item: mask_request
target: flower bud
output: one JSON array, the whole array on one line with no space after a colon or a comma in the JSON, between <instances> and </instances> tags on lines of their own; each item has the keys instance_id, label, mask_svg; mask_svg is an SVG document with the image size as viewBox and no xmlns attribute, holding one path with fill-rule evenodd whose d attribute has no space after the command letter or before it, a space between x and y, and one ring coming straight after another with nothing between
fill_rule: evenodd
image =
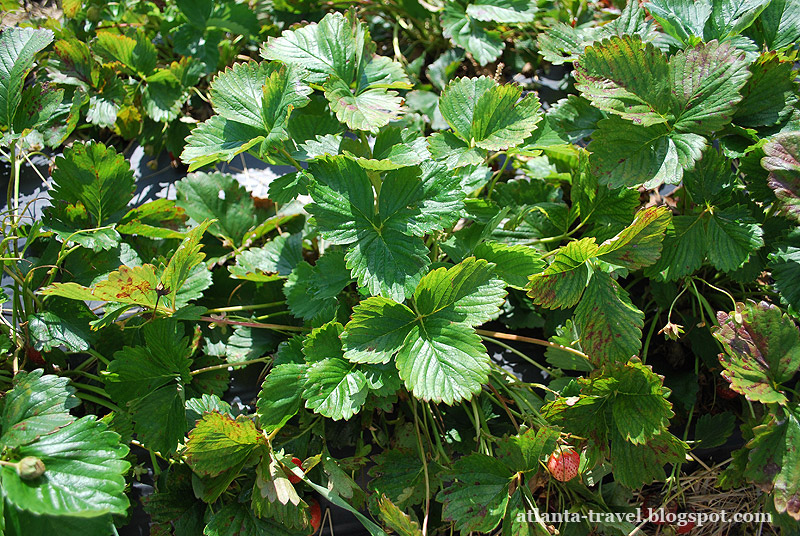
<instances>
[{"instance_id":1,"label":"flower bud","mask_svg":"<svg viewBox=\"0 0 800 536\"><path fill-rule=\"evenodd\" d=\"M17 471L20 478L24 480L33 480L43 475L46 469L44 464L38 457L28 456L19 461L17 465Z\"/></svg>"}]
</instances>

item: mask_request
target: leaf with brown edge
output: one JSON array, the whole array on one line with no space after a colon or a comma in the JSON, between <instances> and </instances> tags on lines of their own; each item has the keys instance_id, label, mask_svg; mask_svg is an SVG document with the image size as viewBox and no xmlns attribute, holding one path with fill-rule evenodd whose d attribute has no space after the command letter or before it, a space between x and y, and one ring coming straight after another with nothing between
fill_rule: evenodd
<instances>
[{"instance_id":1,"label":"leaf with brown edge","mask_svg":"<svg viewBox=\"0 0 800 536\"><path fill-rule=\"evenodd\" d=\"M612 238L602 243L597 251L597 255L600 260L622 266L632 271L648 266L657 261L660 256L665 231L671 220L671 213L667 207L649 207L637 213L632 224Z\"/></svg>"},{"instance_id":2,"label":"leaf with brown edge","mask_svg":"<svg viewBox=\"0 0 800 536\"><path fill-rule=\"evenodd\" d=\"M781 383L789 381L800 367L800 333L791 318L772 305L762 302L758 304L737 304L737 313L717 312L719 327L714 330L714 336L722 343L725 353L719 355L719 360L725 369L722 374L731 384L731 389L745 396L748 400L765 403L787 404L787 398L781 390ZM741 316L741 322L737 322L737 316Z\"/></svg>"},{"instance_id":3,"label":"leaf with brown edge","mask_svg":"<svg viewBox=\"0 0 800 536\"><path fill-rule=\"evenodd\" d=\"M763 148L766 155L761 161L762 166L769 171L768 183L778 199L783 205L783 213L800 223L800 131L780 133L772 138Z\"/></svg>"},{"instance_id":4,"label":"leaf with brown edge","mask_svg":"<svg viewBox=\"0 0 800 536\"><path fill-rule=\"evenodd\" d=\"M196 473L207 476L216 476L233 467L253 460L266 445L265 439L259 432L251 419L241 416L236 419L216 412L211 412L204 415L197 425L189 434L189 439L186 445L186 452L187 462Z\"/></svg>"}]
</instances>

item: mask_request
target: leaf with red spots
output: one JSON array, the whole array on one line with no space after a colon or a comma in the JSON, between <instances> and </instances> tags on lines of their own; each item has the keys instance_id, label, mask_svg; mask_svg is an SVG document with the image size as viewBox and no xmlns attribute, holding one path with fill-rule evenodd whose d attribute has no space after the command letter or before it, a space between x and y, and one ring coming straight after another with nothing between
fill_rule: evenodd
<instances>
[{"instance_id":1,"label":"leaf with red spots","mask_svg":"<svg viewBox=\"0 0 800 536\"><path fill-rule=\"evenodd\" d=\"M629 226L614 237L602 243L597 251L597 255L600 260L621 266L632 271L651 265L660 257L665 230L671 220L671 213L667 207L649 207L637 213L633 221Z\"/></svg>"},{"instance_id":2,"label":"leaf with red spots","mask_svg":"<svg viewBox=\"0 0 800 536\"><path fill-rule=\"evenodd\" d=\"M536 304L550 309L572 307L579 301L591 275L591 269L587 261L596 256L598 249L594 238L588 237L577 241L571 242L557 250L552 262L544 271L530 276L528 295L533 299Z\"/></svg>"}]
</instances>

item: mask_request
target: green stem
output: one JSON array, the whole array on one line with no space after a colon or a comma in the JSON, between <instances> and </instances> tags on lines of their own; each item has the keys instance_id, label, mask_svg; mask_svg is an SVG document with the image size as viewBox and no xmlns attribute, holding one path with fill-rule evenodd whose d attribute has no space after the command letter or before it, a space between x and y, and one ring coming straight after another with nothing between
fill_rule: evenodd
<instances>
[{"instance_id":1,"label":"green stem","mask_svg":"<svg viewBox=\"0 0 800 536\"><path fill-rule=\"evenodd\" d=\"M195 370L190 372L190 375L193 376L217 370L226 369L230 367L235 367L246 366L252 364L259 363L263 363L271 360L271 357L263 357L261 358L243 361L236 363L226 363L210 366Z\"/></svg>"},{"instance_id":2,"label":"green stem","mask_svg":"<svg viewBox=\"0 0 800 536\"><path fill-rule=\"evenodd\" d=\"M411 396L411 402L415 426L420 458L423 465L423 469L425 480L425 513L422 526L422 535L427 536L427 527L430 510L430 483L426 455L423 446L419 426L419 421L416 404L417 405L416 399Z\"/></svg>"},{"instance_id":3,"label":"green stem","mask_svg":"<svg viewBox=\"0 0 800 536\"><path fill-rule=\"evenodd\" d=\"M654 333L655 328L658 320L660 316L661 310L659 309L653 319L651 323L650 328L647 335L643 345L642 353L641 358L643 364L646 363L646 360L649 348L650 342Z\"/></svg>"},{"instance_id":4,"label":"green stem","mask_svg":"<svg viewBox=\"0 0 800 536\"><path fill-rule=\"evenodd\" d=\"M95 403L106 408L119 413L122 413L122 410L116 405L110 402L99 397L81 392L77 392L75 396L80 399Z\"/></svg>"},{"instance_id":5,"label":"green stem","mask_svg":"<svg viewBox=\"0 0 800 536\"><path fill-rule=\"evenodd\" d=\"M506 153L505 159L502 165L493 175L487 191L487 199L491 199L494 187L499 178L505 170L509 163L511 159Z\"/></svg>"},{"instance_id":6,"label":"green stem","mask_svg":"<svg viewBox=\"0 0 800 536\"><path fill-rule=\"evenodd\" d=\"M230 320L223 318L201 317L201 320L210 323L231 325L267 329L278 331L296 331L294 332L310 331L311 328L304 327L262 323L256 322L246 322Z\"/></svg>"},{"instance_id":7,"label":"green stem","mask_svg":"<svg viewBox=\"0 0 800 536\"><path fill-rule=\"evenodd\" d=\"M280 150L281 154L299 171L303 170L302 166L292 157L284 147L281 147Z\"/></svg>"},{"instance_id":8,"label":"green stem","mask_svg":"<svg viewBox=\"0 0 800 536\"><path fill-rule=\"evenodd\" d=\"M249 311L272 307L284 304L285 300L261 304L247 305L241 305L235 306L223 307L212 309L207 310L207 313L223 313L228 312Z\"/></svg>"},{"instance_id":9,"label":"green stem","mask_svg":"<svg viewBox=\"0 0 800 536\"><path fill-rule=\"evenodd\" d=\"M588 355L578 350L545 340L506 333L480 329L475 329L478 335L501 339L516 341L550 347L565 351L584 358L590 360Z\"/></svg>"},{"instance_id":10,"label":"green stem","mask_svg":"<svg viewBox=\"0 0 800 536\"><path fill-rule=\"evenodd\" d=\"M551 376L558 377L561 375L555 375L551 370L537 362L530 357L518 350L506 344L499 340L486 336L481 336L482 339L493 343L507 350L524 359L524 360L550 375Z\"/></svg>"}]
</instances>

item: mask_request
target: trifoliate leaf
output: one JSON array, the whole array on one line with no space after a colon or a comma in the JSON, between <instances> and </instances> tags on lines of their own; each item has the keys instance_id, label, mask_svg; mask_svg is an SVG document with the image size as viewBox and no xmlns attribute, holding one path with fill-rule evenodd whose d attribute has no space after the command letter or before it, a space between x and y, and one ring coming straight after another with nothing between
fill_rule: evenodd
<instances>
[{"instance_id":1,"label":"trifoliate leaf","mask_svg":"<svg viewBox=\"0 0 800 536\"><path fill-rule=\"evenodd\" d=\"M230 416L215 412L205 414L190 433L186 448L187 462L193 471L205 476L217 476L231 468L252 460L267 446L264 437L256 428L252 420L244 416L234 419Z\"/></svg>"},{"instance_id":2,"label":"trifoliate leaf","mask_svg":"<svg viewBox=\"0 0 800 536\"><path fill-rule=\"evenodd\" d=\"M442 36L450 39L453 44L464 49L473 56L476 61L482 66L494 61L501 55L505 47L498 31L489 30L486 25L479 20L472 17L467 13L467 0L458 0L446 3L441 16Z\"/></svg>"},{"instance_id":3,"label":"trifoliate leaf","mask_svg":"<svg viewBox=\"0 0 800 536\"><path fill-rule=\"evenodd\" d=\"M515 85L499 85L492 79L487 77L459 79L451 83L443 92L439 102L439 107L443 117L453 129L456 134L469 143L470 147L478 147L491 150L504 150L520 144L533 132L541 118L539 101L532 92L520 99L522 91L520 87Z\"/></svg>"},{"instance_id":4,"label":"trifoliate leaf","mask_svg":"<svg viewBox=\"0 0 800 536\"><path fill-rule=\"evenodd\" d=\"M185 409L185 386L190 380L189 371L191 363L188 338L183 338L183 329L175 321L163 320L145 325L142 330L146 346L128 346L116 353L104 374L106 389L113 400L119 404L129 406L134 423L134 429L144 444L165 454L174 451L186 432Z\"/></svg>"},{"instance_id":5,"label":"trifoliate leaf","mask_svg":"<svg viewBox=\"0 0 800 536\"><path fill-rule=\"evenodd\" d=\"M730 272L740 267L749 259L750 255L763 246L762 229L750 215L745 207L739 205L714 212L708 222L707 228L708 250L708 258L712 265L724 272Z\"/></svg>"},{"instance_id":6,"label":"trifoliate leaf","mask_svg":"<svg viewBox=\"0 0 800 536\"><path fill-rule=\"evenodd\" d=\"M725 368L723 375L731 384L731 389L743 395L750 400L767 404L772 403L787 404L787 398L780 390L780 384L789 381L800 365L800 333L789 316L784 314L776 307L763 302L757 305L749 304L740 311L743 323L737 323L735 315L722 312L716 313L719 326L713 334L723 345L726 355L720 354L720 361Z\"/></svg>"},{"instance_id":7,"label":"trifoliate leaf","mask_svg":"<svg viewBox=\"0 0 800 536\"><path fill-rule=\"evenodd\" d=\"M465 533L472 531L490 533L494 530L503 518L509 499L509 486L513 473L500 461L484 454L474 453L457 461L453 468L453 483L438 494L436 499L443 502L442 520L455 522L457 529Z\"/></svg>"},{"instance_id":8,"label":"trifoliate leaf","mask_svg":"<svg viewBox=\"0 0 800 536\"><path fill-rule=\"evenodd\" d=\"M72 395L76 390L68 385L68 379L52 375L43 375L42 368L29 372L21 371L14 376L12 389L5 395L2 416L2 435L0 443L9 449L33 442L39 437L68 424L75 419L68 412L80 402Z\"/></svg>"},{"instance_id":9,"label":"trifoliate leaf","mask_svg":"<svg viewBox=\"0 0 800 536\"><path fill-rule=\"evenodd\" d=\"M260 143L259 153L264 154L271 148L290 137L287 131L289 116L294 109L303 107L309 103L308 95L313 91L301 79L299 69L276 63L251 63L237 64L218 75L211 84L212 105L217 114L199 126L187 139L187 144L182 156L183 161L190 164L190 170L220 159L228 161L238 154Z\"/></svg>"},{"instance_id":10,"label":"trifoliate leaf","mask_svg":"<svg viewBox=\"0 0 800 536\"><path fill-rule=\"evenodd\" d=\"M665 55L652 44L642 42L640 38L633 36L624 36L603 41L598 44L588 47L576 65L576 88L600 110L618 115L639 125L648 126L667 122L670 118L671 99L667 61Z\"/></svg>"},{"instance_id":11,"label":"trifoliate leaf","mask_svg":"<svg viewBox=\"0 0 800 536\"><path fill-rule=\"evenodd\" d=\"M598 364L615 361L625 362L638 353L641 347L641 332L644 322L644 314L632 304L627 292L605 272L596 271L592 276L575 312L575 321L581 333L581 347L594 363Z\"/></svg>"},{"instance_id":12,"label":"trifoliate leaf","mask_svg":"<svg viewBox=\"0 0 800 536\"><path fill-rule=\"evenodd\" d=\"M798 458L796 445L800 442L800 422L791 411L781 417L771 414L766 422L753 430L754 437L747 446L751 449L748 459L745 476L766 491L772 494L775 508L780 513L787 513L796 520L800 520L800 511L797 506L800 496L800 458Z\"/></svg>"},{"instance_id":13,"label":"trifoliate leaf","mask_svg":"<svg viewBox=\"0 0 800 536\"><path fill-rule=\"evenodd\" d=\"M536 304L550 309L570 307L578 303L591 275L590 269L586 261L596 256L598 248L593 238L585 238L578 241L571 242L558 250L551 263L544 271L530 276L528 295L533 299Z\"/></svg>"},{"instance_id":14,"label":"trifoliate leaf","mask_svg":"<svg viewBox=\"0 0 800 536\"><path fill-rule=\"evenodd\" d=\"M350 245L345 258L353 276L373 294L380 294L401 301L411 293L428 265L427 249L418 237L451 224L459 214L454 210L461 206L463 193L457 186L457 178L446 172L443 165L427 164L422 168L408 167L388 172L376 204L372 186L366 172L354 161L346 157L329 157L312 162L309 169L315 180L308 187L314 202L307 208L314 216L323 237L335 244Z\"/></svg>"},{"instance_id":15,"label":"trifoliate leaf","mask_svg":"<svg viewBox=\"0 0 800 536\"><path fill-rule=\"evenodd\" d=\"M783 212L794 219L800 222L800 132L795 131L778 134L765 144L763 148L766 155L761 162L762 166L769 171L768 183L778 199L783 205Z\"/></svg>"},{"instance_id":16,"label":"trifoliate leaf","mask_svg":"<svg viewBox=\"0 0 800 536\"><path fill-rule=\"evenodd\" d=\"M637 213L632 223L614 237L602 243L599 247L596 254L600 260L622 266L632 271L651 265L659 259L661 251L664 233L671 220L671 212L665 207L649 207Z\"/></svg>"},{"instance_id":17,"label":"trifoliate leaf","mask_svg":"<svg viewBox=\"0 0 800 536\"><path fill-rule=\"evenodd\" d=\"M0 469L0 475L6 500L20 509L39 515L74 515L89 518L110 513L124 515L130 505L124 492L125 486L124 475L131 465L124 459L129 449L120 443L119 435L107 429L105 423L97 422L91 414L41 437L37 441L18 447L13 454L21 459L30 456L38 458L45 464L45 474L35 479L22 481L14 467L4 466Z\"/></svg>"},{"instance_id":18,"label":"trifoliate leaf","mask_svg":"<svg viewBox=\"0 0 800 536\"><path fill-rule=\"evenodd\" d=\"M107 147L101 143L93 142L86 144L76 144L64 150L64 157L57 157L53 176L54 186L51 193L53 206L57 209L61 207L67 210L82 206L88 215L85 222L88 227L99 227L119 220L118 213L124 209L132 198L135 188L133 172L123 155L117 153L113 147ZM61 222L68 225L72 222Z\"/></svg>"},{"instance_id":19,"label":"trifoliate leaf","mask_svg":"<svg viewBox=\"0 0 800 536\"><path fill-rule=\"evenodd\" d=\"M0 81L0 131L10 130L14 122L14 117L22 99L22 90L23 84L32 67L35 55L53 41L53 32L49 30L28 28L12 28L5 28L0 37Z\"/></svg>"}]
</instances>

